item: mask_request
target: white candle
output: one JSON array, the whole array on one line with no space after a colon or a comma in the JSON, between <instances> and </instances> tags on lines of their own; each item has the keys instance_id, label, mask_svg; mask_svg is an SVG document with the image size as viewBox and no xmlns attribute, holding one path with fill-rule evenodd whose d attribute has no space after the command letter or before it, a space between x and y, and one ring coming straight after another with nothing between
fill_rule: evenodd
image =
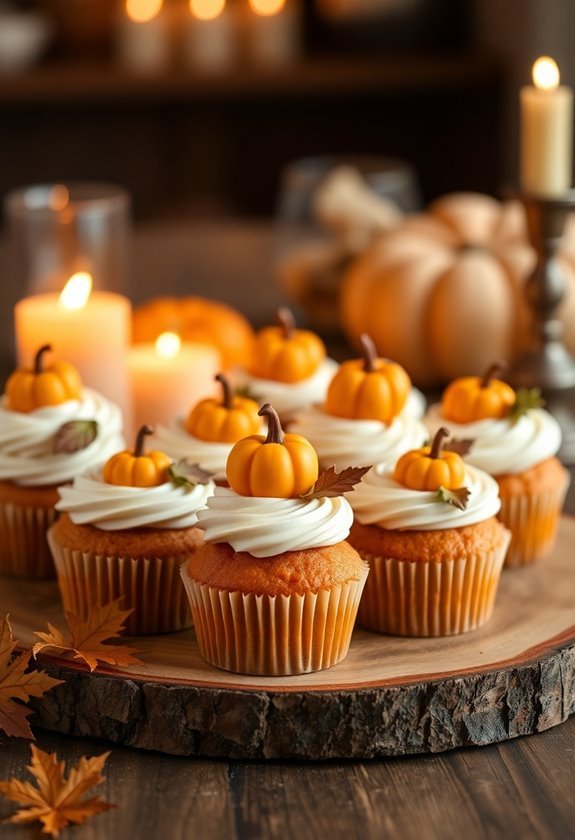
<instances>
[{"instance_id":1,"label":"white candle","mask_svg":"<svg viewBox=\"0 0 575 840\"><path fill-rule=\"evenodd\" d=\"M75 365L81 374L84 385L96 390L121 407L126 425L130 422L131 410L127 364L127 353L131 329L131 307L128 299L118 294L101 291L91 291L91 275L81 271L71 278L62 293L47 293L26 298L18 302L15 308L15 326L17 355L19 366L31 368L37 349L44 344L51 344L55 357Z\"/></svg>"},{"instance_id":2,"label":"white candle","mask_svg":"<svg viewBox=\"0 0 575 840\"><path fill-rule=\"evenodd\" d=\"M524 191L530 194L545 197L561 196L570 188L572 181L573 107L573 89L566 86L559 86L559 72L554 60L544 57L536 61L533 68L534 86L526 86L521 89L521 184Z\"/></svg>"},{"instance_id":3,"label":"white candle","mask_svg":"<svg viewBox=\"0 0 575 840\"><path fill-rule=\"evenodd\" d=\"M234 61L236 49L236 27L231 10L226 7L226 0L189 0L190 17L188 23L185 44L186 61L193 67L198 67L209 72L216 72L226 68Z\"/></svg>"},{"instance_id":4,"label":"white candle","mask_svg":"<svg viewBox=\"0 0 575 840\"><path fill-rule=\"evenodd\" d=\"M186 416L193 405L202 398L214 395L217 391L217 383L213 380L220 369L221 357L216 347L201 343L181 343L178 336L173 333L162 333L154 343L133 344L129 354L129 364L134 412L134 430L145 424L155 425L159 424L168 425L177 417Z\"/></svg>"},{"instance_id":5,"label":"white candle","mask_svg":"<svg viewBox=\"0 0 575 840\"><path fill-rule=\"evenodd\" d=\"M247 23L247 42L249 55L255 63L270 65L280 65L292 63L299 55L301 48L301 16L298 0L250 0L249 5L252 13Z\"/></svg>"},{"instance_id":6,"label":"white candle","mask_svg":"<svg viewBox=\"0 0 575 840\"><path fill-rule=\"evenodd\" d=\"M164 69L169 62L170 56L169 31L166 16L162 8L163 0L126 0L125 13L118 19L117 34L117 53L122 64L131 70L140 73L155 73Z\"/></svg>"}]
</instances>

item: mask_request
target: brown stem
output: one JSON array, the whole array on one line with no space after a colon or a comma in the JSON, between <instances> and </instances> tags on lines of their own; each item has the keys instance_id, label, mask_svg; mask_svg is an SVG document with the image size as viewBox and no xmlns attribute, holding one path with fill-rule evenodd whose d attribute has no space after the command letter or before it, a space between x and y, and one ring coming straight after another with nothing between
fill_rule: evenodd
<instances>
[{"instance_id":1,"label":"brown stem","mask_svg":"<svg viewBox=\"0 0 575 840\"><path fill-rule=\"evenodd\" d=\"M505 370L507 366L505 362L498 362L492 363L484 374L482 379L480 383L480 388L486 388L490 386L491 381L495 375Z\"/></svg>"},{"instance_id":2,"label":"brown stem","mask_svg":"<svg viewBox=\"0 0 575 840\"><path fill-rule=\"evenodd\" d=\"M222 403L223 407L227 410L231 410L233 403L233 394L231 386L228 379L223 373L219 373L215 376L215 380L219 382L222 386L223 392L223 398Z\"/></svg>"},{"instance_id":3,"label":"brown stem","mask_svg":"<svg viewBox=\"0 0 575 840\"><path fill-rule=\"evenodd\" d=\"M277 312L277 320L278 324L283 331L285 339L289 339L295 330L295 319L293 314L288 307L281 307Z\"/></svg>"},{"instance_id":4,"label":"brown stem","mask_svg":"<svg viewBox=\"0 0 575 840\"><path fill-rule=\"evenodd\" d=\"M136 437L136 441L134 451L134 457L141 457L144 453L144 448L145 440L146 436L153 434L154 429L147 425L143 425L139 430Z\"/></svg>"},{"instance_id":5,"label":"brown stem","mask_svg":"<svg viewBox=\"0 0 575 840\"><path fill-rule=\"evenodd\" d=\"M284 444L284 435L280 420L277 411L268 402L259 409L258 416L265 416L268 423L268 430L267 437L264 443L275 443Z\"/></svg>"},{"instance_id":6,"label":"brown stem","mask_svg":"<svg viewBox=\"0 0 575 840\"><path fill-rule=\"evenodd\" d=\"M375 344L372 339L367 333L363 333L360 337L361 348L364 365L364 369L366 372L370 372L374 371L377 357L377 350Z\"/></svg>"},{"instance_id":7,"label":"brown stem","mask_svg":"<svg viewBox=\"0 0 575 840\"><path fill-rule=\"evenodd\" d=\"M36 353L34 359L34 372L36 375L41 373L43 370L43 357L45 353L52 350L52 344L47 344L40 347Z\"/></svg>"},{"instance_id":8,"label":"brown stem","mask_svg":"<svg viewBox=\"0 0 575 840\"><path fill-rule=\"evenodd\" d=\"M436 459L440 457L444 441L448 438L450 433L448 429L444 427L440 427L435 434L433 439L429 457L433 459Z\"/></svg>"}]
</instances>

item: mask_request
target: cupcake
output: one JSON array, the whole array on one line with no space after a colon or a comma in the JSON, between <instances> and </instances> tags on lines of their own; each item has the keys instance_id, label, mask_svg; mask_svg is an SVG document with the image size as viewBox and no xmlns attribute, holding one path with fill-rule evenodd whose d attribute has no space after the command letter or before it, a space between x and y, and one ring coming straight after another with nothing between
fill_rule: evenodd
<instances>
[{"instance_id":1,"label":"cupcake","mask_svg":"<svg viewBox=\"0 0 575 840\"><path fill-rule=\"evenodd\" d=\"M494 377L502 366L494 364L483 377L467 377L455 380L445 391L441 403L430 407L425 421L432 433L443 424L456 438L470 438L473 442L467 461L491 474L498 482L501 501L499 519L511 530L512 537L505 566L522 566L548 556L553 549L559 517L570 480L569 473L555 456L561 444L561 430L556 420L542 408L543 403L538 390L521 389L516 392L506 383Z\"/></svg>"},{"instance_id":2,"label":"cupcake","mask_svg":"<svg viewBox=\"0 0 575 840\"><path fill-rule=\"evenodd\" d=\"M191 624L186 598L180 579L179 568L203 543L203 532L197 528L197 513L214 489L214 483L199 469L173 463L167 455L158 451L144 451L144 438L153 431L146 425L139 430L134 450L117 453L108 460L102 469L76 478L72 486L59 488L60 498L56 508L64 514L48 533L64 609L85 620L93 607L122 597L122 608L133 610L126 623L126 632L130 634L154 634L184 629Z\"/></svg>"},{"instance_id":3,"label":"cupcake","mask_svg":"<svg viewBox=\"0 0 575 840\"><path fill-rule=\"evenodd\" d=\"M217 483L225 482L225 467L228 456L234 444L243 437L260 432L262 427L262 421L258 414L259 404L251 399L233 393L230 383L226 376L220 373L215 377L222 387L222 400L211 398L203 399L193 407L186 418L175 418L169 427L159 425L152 439L153 444L175 460L186 459L211 473Z\"/></svg>"},{"instance_id":4,"label":"cupcake","mask_svg":"<svg viewBox=\"0 0 575 840\"><path fill-rule=\"evenodd\" d=\"M54 578L54 568L46 538L47 529L56 521L57 487L72 480L79 473L102 464L110 455L123 446L121 410L98 393L83 387L79 372L64 360L47 364L46 357L51 349L49 344L38 349L32 370L17 369L8 379L5 393L0 400L0 574L32 578Z\"/></svg>"},{"instance_id":5,"label":"cupcake","mask_svg":"<svg viewBox=\"0 0 575 840\"><path fill-rule=\"evenodd\" d=\"M428 431L420 419L425 409L425 402L422 394L411 386L410 378L401 366L388 360L378 358L375 346L368 335L361 336L363 358L344 362L330 383L325 403L307 408L298 414L290 428L310 441L317 452L321 469L334 465L338 470L356 464L393 463L407 450L423 445L428 436Z\"/></svg>"},{"instance_id":6,"label":"cupcake","mask_svg":"<svg viewBox=\"0 0 575 840\"><path fill-rule=\"evenodd\" d=\"M358 613L358 623L372 631L407 636L440 636L458 634L480 627L491 617L501 572L510 537L509 531L495 518L500 506L497 483L487 473L465 464L457 452L442 450L442 443L448 432L442 428L437 432L432 445L405 453L392 469L383 465L372 468L350 498L355 517L349 540L370 566L370 573Z\"/></svg>"},{"instance_id":7,"label":"cupcake","mask_svg":"<svg viewBox=\"0 0 575 840\"><path fill-rule=\"evenodd\" d=\"M314 449L303 437L283 433L276 411L268 404L260 410L268 419L268 436L250 436L236 443L229 457L226 471L230 488L217 487L206 508L198 513L199 526L205 530L206 543L182 567L182 575L190 603L201 654L211 665L234 672L261 675L293 675L332 667L346 656L368 567L346 541L353 518L352 508L340 492L342 485L332 471L327 479L318 476L318 461Z\"/></svg>"},{"instance_id":8,"label":"cupcake","mask_svg":"<svg viewBox=\"0 0 575 840\"><path fill-rule=\"evenodd\" d=\"M238 385L249 392L256 400L273 402L283 424L289 423L303 408L325 400L328 386L338 366L334 360L327 358L325 346L319 337L311 331L296 329L293 315L289 309L283 308L278 311L278 326L265 327L255 337L251 366L246 370L239 371L237 375Z\"/></svg>"}]
</instances>

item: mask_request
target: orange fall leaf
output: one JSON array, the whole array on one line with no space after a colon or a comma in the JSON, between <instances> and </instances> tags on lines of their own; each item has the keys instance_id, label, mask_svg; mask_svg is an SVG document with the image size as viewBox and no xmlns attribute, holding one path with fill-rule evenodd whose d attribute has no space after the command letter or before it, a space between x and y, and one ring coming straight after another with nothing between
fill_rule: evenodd
<instances>
[{"instance_id":1,"label":"orange fall leaf","mask_svg":"<svg viewBox=\"0 0 575 840\"><path fill-rule=\"evenodd\" d=\"M46 753L31 743L31 762L27 769L34 778L36 783L14 779L0 782L0 792L9 800L26 807L22 808L5 821L12 823L29 823L39 820L43 826L43 832L57 838L62 830L70 824L82 824L91 816L115 807L98 796L85 798L86 792L104 780L101 772L110 753L108 752L91 758L81 757L76 765L70 768L68 776L65 775L65 766L63 761L58 761L56 754Z\"/></svg>"}]
</instances>

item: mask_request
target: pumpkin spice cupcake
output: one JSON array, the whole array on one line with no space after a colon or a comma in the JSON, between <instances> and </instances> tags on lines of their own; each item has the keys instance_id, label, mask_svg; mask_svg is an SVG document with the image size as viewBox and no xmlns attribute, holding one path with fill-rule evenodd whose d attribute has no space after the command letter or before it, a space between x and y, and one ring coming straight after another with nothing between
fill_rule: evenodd
<instances>
[{"instance_id":1,"label":"pumpkin spice cupcake","mask_svg":"<svg viewBox=\"0 0 575 840\"><path fill-rule=\"evenodd\" d=\"M260 410L268 419L268 436L251 436L238 441L228 458L227 473L230 489L218 487L198 516L199 526L205 530L206 543L180 570L189 598L201 655L214 666L235 672L262 675L293 675L331 667L346 656L359 602L369 568L346 541L353 517L349 504L340 493L351 488L363 471L358 470L346 484L332 472L318 479L318 461L314 449L303 437L283 433L276 411L268 404Z\"/></svg>"},{"instance_id":2,"label":"pumpkin spice cupcake","mask_svg":"<svg viewBox=\"0 0 575 840\"><path fill-rule=\"evenodd\" d=\"M237 375L237 382L241 389L245 389L261 402L271 402L276 408L282 422L287 424L304 408L325 399L329 383L338 367L335 361L327 357L324 344L316 334L307 330L296 329L293 315L289 309L283 307L277 312L278 326L265 327L255 337L251 365L245 370L240 370Z\"/></svg>"},{"instance_id":3,"label":"pumpkin spice cupcake","mask_svg":"<svg viewBox=\"0 0 575 840\"><path fill-rule=\"evenodd\" d=\"M510 540L509 531L495 518L500 506L497 484L487 473L465 464L457 452L442 450L442 442L449 432L441 427L430 446L404 453L392 470L381 465L371 469L350 499L356 517L349 540L370 566L370 573L358 613L358 622L369 630L397 635L430 637L458 634L480 627L491 617L505 554Z\"/></svg>"},{"instance_id":4,"label":"pumpkin spice cupcake","mask_svg":"<svg viewBox=\"0 0 575 840\"><path fill-rule=\"evenodd\" d=\"M225 467L228 456L234 444L243 437L260 432L262 428L262 421L258 414L259 406L254 400L233 393L231 385L227 377L221 373L215 377L222 387L222 399L209 398L201 400L191 410L186 418L175 418L169 427L158 425L151 442L175 460L185 459L212 473L216 482L225 482Z\"/></svg>"},{"instance_id":5,"label":"pumpkin spice cupcake","mask_svg":"<svg viewBox=\"0 0 575 840\"><path fill-rule=\"evenodd\" d=\"M17 370L8 379L4 396L0 399L0 574L32 578L54 578L54 567L46 539L46 531L56 520L57 487L87 469L97 467L123 444L121 410L95 391L83 387L79 372L65 361L46 362L46 356L52 350L49 344L37 350L33 370Z\"/></svg>"},{"instance_id":6,"label":"pumpkin spice cupcake","mask_svg":"<svg viewBox=\"0 0 575 840\"><path fill-rule=\"evenodd\" d=\"M203 532L197 528L197 513L216 486L205 474L193 468L187 473L161 451L144 452L144 439L153 431L145 425L139 430L134 450L117 453L108 460L103 469L77 478L72 486L59 488L60 500L56 508L65 515L49 530L48 539L53 555L64 609L85 620L92 608L122 597L123 609L134 609L126 623L126 632L130 634L154 634L182 630L191 624L186 598L180 579L179 568L203 543Z\"/></svg>"},{"instance_id":7,"label":"pumpkin spice cupcake","mask_svg":"<svg viewBox=\"0 0 575 840\"><path fill-rule=\"evenodd\" d=\"M363 333L361 340L363 357L342 363L330 384L324 404L310 407L299 413L291 426L291 430L306 437L316 449L321 467L325 469L332 465L339 470L359 463L370 464L385 462L394 463L403 452L423 444L429 435L420 418L426 405L422 394L412 387L410 378L403 368L394 362L377 357L377 351L370 337Z\"/></svg>"},{"instance_id":8,"label":"pumpkin spice cupcake","mask_svg":"<svg viewBox=\"0 0 575 840\"><path fill-rule=\"evenodd\" d=\"M495 377L502 365L492 365L483 377L466 377L455 380L445 390L441 403L430 408L424 421L432 433L440 425L446 426L455 437L472 439L473 443L467 461L491 474L498 482L501 501L500 519L513 534L506 560L506 566L522 566L548 556L554 547L559 518L570 480L569 473L555 456L561 444L561 430L556 420L542 408L543 403L538 390L515 389Z\"/></svg>"}]
</instances>

